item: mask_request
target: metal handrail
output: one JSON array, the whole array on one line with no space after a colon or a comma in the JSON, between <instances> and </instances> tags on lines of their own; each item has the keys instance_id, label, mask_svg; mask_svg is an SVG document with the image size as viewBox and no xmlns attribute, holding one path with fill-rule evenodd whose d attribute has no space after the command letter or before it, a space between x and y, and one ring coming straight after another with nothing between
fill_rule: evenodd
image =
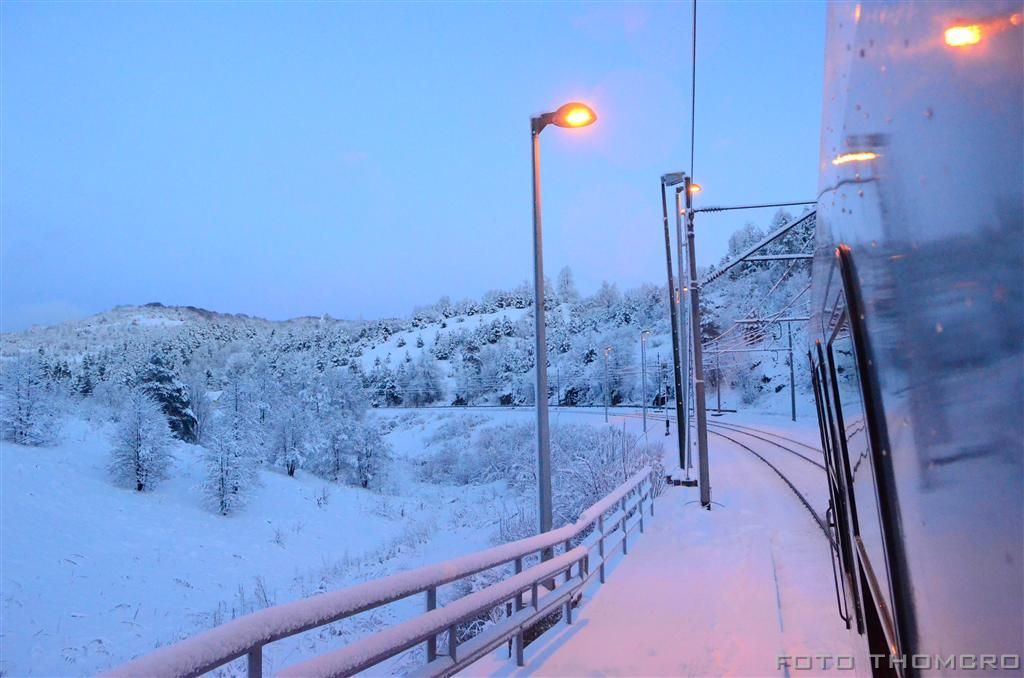
<instances>
[{"instance_id":1,"label":"metal handrail","mask_svg":"<svg viewBox=\"0 0 1024 678\"><path fill-rule=\"evenodd\" d=\"M502 586L524 573L523 560L530 556L564 544L567 548L562 556L527 569L530 575L539 573L535 579L549 581L554 575L546 571L575 551L570 542L597 525L600 534L595 542L600 550L600 578L605 581L605 537L623 527L623 554L629 551L625 520L639 504L641 530L643 518L643 500L650 499L650 511L653 516L654 479L650 468L644 468L607 496L584 511L576 522L551 531L440 563L393 575L351 587L260 610L113 668L107 676L199 676L243 656L247 657L248 677L256 678L262 675L262 648L267 644L421 593L426 593L428 614L435 609L438 587L500 565L515 563L516 576L492 586ZM617 506L623 516L612 522L614 528L606 534L604 515ZM435 660L436 633L428 639L428 661ZM626 507L626 498L638 494L636 505ZM518 609L522 608L520 591L514 594ZM406 646L380 658L385 660L410 646ZM444 612L454 607L453 603L438 612ZM375 634L355 645L381 635ZM428 615L422 615L411 621L421 620ZM588 558L593 544L586 548ZM381 632L387 633L400 625ZM642 491L646 482L647 492Z\"/></svg>"}]
</instances>

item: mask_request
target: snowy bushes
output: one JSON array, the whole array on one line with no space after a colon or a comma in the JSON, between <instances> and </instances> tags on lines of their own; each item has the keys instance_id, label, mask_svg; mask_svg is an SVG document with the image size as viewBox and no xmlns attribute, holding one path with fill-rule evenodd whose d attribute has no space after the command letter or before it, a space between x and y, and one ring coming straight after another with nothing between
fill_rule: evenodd
<instances>
[{"instance_id":1,"label":"snowy bushes","mask_svg":"<svg viewBox=\"0 0 1024 678\"><path fill-rule=\"evenodd\" d=\"M644 444L641 436L634 436L611 427L576 424L554 425L551 430L554 520L557 526L574 521L584 509L608 494L641 468L650 466L659 478L664 475L661 464L662 444ZM534 493L536 486L536 463L535 430L532 423L503 423L480 429L472 442L465 431L454 431L451 438L441 443L441 449L423 463L422 479L435 483L474 484L503 481L521 494Z\"/></svg>"},{"instance_id":2,"label":"snowy bushes","mask_svg":"<svg viewBox=\"0 0 1024 678\"><path fill-rule=\"evenodd\" d=\"M157 482L165 478L171 462L169 448L172 438L168 423L158 402L142 390L134 389L128 393L116 431L109 470L117 484L141 492L153 488Z\"/></svg>"},{"instance_id":3,"label":"snowy bushes","mask_svg":"<svg viewBox=\"0 0 1024 678\"><path fill-rule=\"evenodd\" d=\"M38 446L53 442L57 435L58 423L55 395L46 378L42 363L34 355L0 363L2 375L0 382L0 431L4 440L24 445Z\"/></svg>"}]
</instances>

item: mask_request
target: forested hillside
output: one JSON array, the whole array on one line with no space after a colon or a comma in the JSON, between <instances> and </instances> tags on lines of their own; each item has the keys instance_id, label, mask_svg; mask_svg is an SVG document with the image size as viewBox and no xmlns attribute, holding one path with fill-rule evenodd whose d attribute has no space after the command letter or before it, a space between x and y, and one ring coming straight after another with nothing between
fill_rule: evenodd
<instances>
[{"instance_id":1,"label":"forested hillside","mask_svg":"<svg viewBox=\"0 0 1024 678\"><path fill-rule=\"evenodd\" d=\"M45 445L57 436L58 413L100 408L118 422L113 473L121 483L141 490L160 480L166 430L182 441L201 444L208 451L210 507L226 514L245 501L239 491L258 464L272 464L292 476L300 467L326 478L368 488L382 482L389 447L367 415L368 409L399 406L530 405L534 402L532 291L525 285L455 302L446 297L403 318L362 321L337 320L327 316L278 322L157 303L122 307L79 321L3 336L3 437L24 444ZM577 291L571 270L565 267L547 287L545 297L551 402L563 405L642 404L672 399L671 344L665 285L647 285L623 291L608 282L588 296ZM808 262L783 260L739 265L704 290L702 332L712 348L776 346L782 338L771 325L733 325L734 320L796 313L805 306ZM706 359L711 387L721 386L746 406L786 387L781 378L789 355L778 352L713 354ZM798 251L813 234L813 224L773 243L767 251ZM730 257L762 238L765 232L751 224L732 236ZM640 333L648 329L645 394L640 361ZM769 226L769 231L789 219L780 212Z\"/></svg>"}]
</instances>

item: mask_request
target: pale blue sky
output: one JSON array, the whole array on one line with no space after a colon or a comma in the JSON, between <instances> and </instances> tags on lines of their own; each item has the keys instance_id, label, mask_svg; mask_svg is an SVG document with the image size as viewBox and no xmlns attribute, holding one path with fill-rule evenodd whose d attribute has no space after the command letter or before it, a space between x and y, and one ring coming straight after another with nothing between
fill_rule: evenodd
<instances>
[{"instance_id":1,"label":"pale blue sky","mask_svg":"<svg viewBox=\"0 0 1024 678\"><path fill-rule=\"evenodd\" d=\"M94 313L117 304L156 301L279 318L322 313L351 318L401 315L446 293L455 299L515 285L531 276L529 116L574 98L592 102L600 122L583 131L548 128L542 138L546 273L571 265L584 292L606 279L623 287L665 280L658 183L661 173L688 168L691 3L103 3L5 3L0 6L0 182L2 330ZM705 187L702 204L806 199L815 193L824 36L824 4L813 2L699 2L696 176ZM742 214L705 220L698 235L699 259L708 264L722 256L729 233L749 217Z\"/></svg>"}]
</instances>

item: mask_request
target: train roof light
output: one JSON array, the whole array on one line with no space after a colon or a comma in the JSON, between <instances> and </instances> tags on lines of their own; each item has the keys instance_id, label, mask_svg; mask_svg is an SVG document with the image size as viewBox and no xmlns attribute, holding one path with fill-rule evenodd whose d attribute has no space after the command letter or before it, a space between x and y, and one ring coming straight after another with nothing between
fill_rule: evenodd
<instances>
[{"instance_id":1,"label":"train roof light","mask_svg":"<svg viewBox=\"0 0 1024 678\"><path fill-rule=\"evenodd\" d=\"M963 47L978 44L982 38L982 27L978 24L960 25L947 28L944 33L944 40L947 45L953 47Z\"/></svg>"},{"instance_id":2,"label":"train roof light","mask_svg":"<svg viewBox=\"0 0 1024 678\"><path fill-rule=\"evenodd\" d=\"M877 153L869 151L862 151L860 152L851 152L842 154L836 157L831 161L833 165L837 166L853 162L859 162L872 160L878 157Z\"/></svg>"}]
</instances>

